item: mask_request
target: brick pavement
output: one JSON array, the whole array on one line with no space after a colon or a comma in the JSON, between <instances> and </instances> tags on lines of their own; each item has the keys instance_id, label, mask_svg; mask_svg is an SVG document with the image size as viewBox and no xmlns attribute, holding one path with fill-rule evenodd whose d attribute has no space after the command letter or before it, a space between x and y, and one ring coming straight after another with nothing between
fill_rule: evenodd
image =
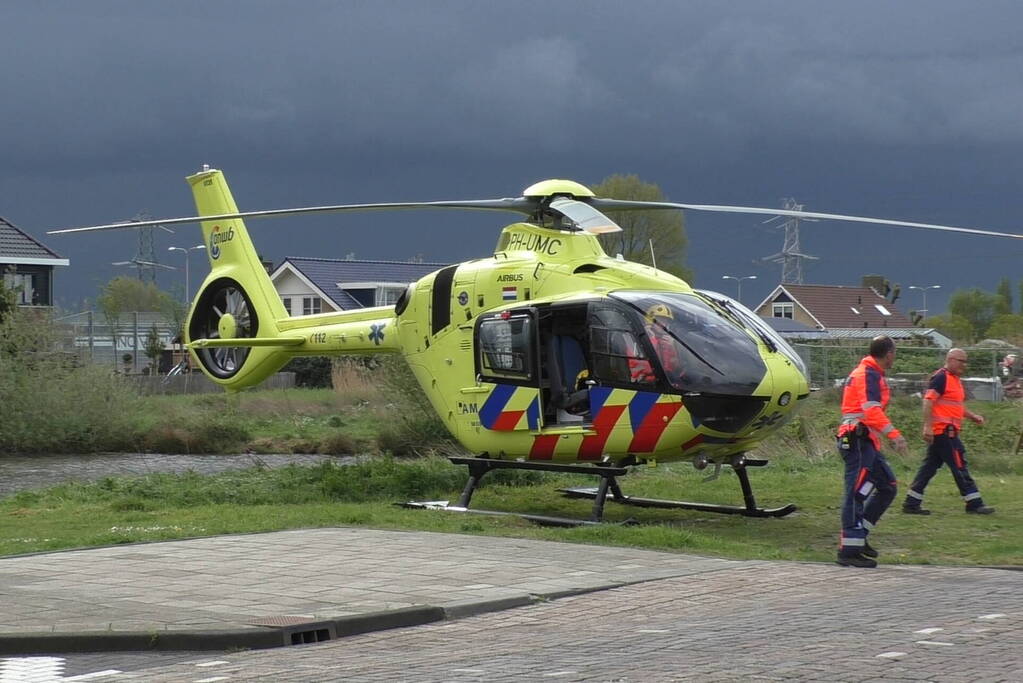
<instances>
[{"instance_id":1,"label":"brick pavement","mask_svg":"<svg viewBox=\"0 0 1023 683\"><path fill-rule=\"evenodd\" d=\"M0 648L30 633L52 636L74 630L93 649L111 648L111 637L136 632L165 644L167 634L190 633L200 639L220 633L274 632L251 622L269 616L348 620L391 614L390 626L403 610L437 609L443 621L352 636L320 644L236 653L214 640L221 653L79 654L68 659L71 674L120 669L95 680L467 681L538 680L656 681L685 680L838 680L1023 681L1023 573L988 569L893 566L866 571L812 563L740 562L677 554L502 538L339 528L218 537L0 559Z\"/></svg>"},{"instance_id":2,"label":"brick pavement","mask_svg":"<svg viewBox=\"0 0 1023 683\"><path fill-rule=\"evenodd\" d=\"M0 592L4 597L0 618L0 653L21 653L49 647L65 651L155 647L181 649L280 646L283 637L256 623L285 622L293 625L283 633L307 631L322 623L339 634L390 624L413 623L524 604L533 599L606 588L632 582L722 569L742 563L693 556L524 540L350 528L329 528L228 536L44 554L0 559Z\"/></svg>"},{"instance_id":3,"label":"brick pavement","mask_svg":"<svg viewBox=\"0 0 1023 683\"><path fill-rule=\"evenodd\" d=\"M196 660L148 670L138 676L148 681L265 681L688 681L789 680L812 681L1023 681L1023 574L999 570L895 566L866 572L816 564L774 563L662 579L459 620L363 635L319 645L227 655L200 670Z\"/></svg>"}]
</instances>

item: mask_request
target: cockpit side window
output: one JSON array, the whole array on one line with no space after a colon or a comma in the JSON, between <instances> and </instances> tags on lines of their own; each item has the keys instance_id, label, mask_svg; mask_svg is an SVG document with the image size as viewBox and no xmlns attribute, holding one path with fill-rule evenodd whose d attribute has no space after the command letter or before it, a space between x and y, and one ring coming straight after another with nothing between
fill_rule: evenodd
<instances>
[{"instance_id":1,"label":"cockpit side window","mask_svg":"<svg viewBox=\"0 0 1023 683\"><path fill-rule=\"evenodd\" d=\"M752 395L765 376L767 370L753 336L741 323L711 306L705 301L691 294L668 292L621 291L610 294L613 298L628 304L638 319L644 321L644 340L649 342L671 386L684 393L700 393L747 396Z\"/></svg>"},{"instance_id":2,"label":"cockpit side window","mask_svg":"<svg viewBox=\"0 0 1023 683\"><path fill-rule=\"evenodd\" d=\"M500 379L531 380L534 365L532 355L534 331L532 318L528 315L514 315L506 318L499 316L481 320L478 330L479 367L484 377Z\"/></svg>"},{"instance_id":3,"label":"cockpit side window","mask_svg":"<svg viewBox=\"0 0 1023 683\"><path fill-rule=\"evenodd\" d=\"M592 304L589 317L590 354L592 359L594 379L611 384L625 384L655 385L658 379L646 349L639 339L633 326L624 312L606 304Z\"/></svg>"}]
</instances>

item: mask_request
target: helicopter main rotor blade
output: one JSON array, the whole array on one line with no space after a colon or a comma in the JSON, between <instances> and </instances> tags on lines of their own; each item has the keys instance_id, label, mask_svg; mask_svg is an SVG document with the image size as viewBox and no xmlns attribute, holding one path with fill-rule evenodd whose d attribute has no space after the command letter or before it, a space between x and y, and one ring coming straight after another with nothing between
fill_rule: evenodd
<instances>
[{"instance_id":1,"label":"helicopter main rotor blade","mask_svg":"<svg viewBox=\"0 0 1023 683\"><path fill-rule=\"evenodd\" d=\"M519 197L481 200L418 202L334 205L244 212L212 215L141 221L124 221L108 224L47 231L47 234L65 234L122 229L133 229L161 225L161 226L245 218L266 218L299 215L324 214L347 212L383 210L449 209L509 211L530 215L537 209L538 201L532 198Z\"/></svg>"},{"instance_id":2,"label":"helicopter main rotor blade","mask_svg":"<svg viewBox=\"0 0 1023 683\"><path fill-rule=\"evenodd\" d=\"M1008 233L971 228L847 215L765 208L721 205L704 205L667 202L649 202L594 198L588 202L593 206L606 211L624 210L665 209L680 209L704 211L786 216L800 218L832 220L935 230L998 237L1005 237L1023 239L1023 234Z\"/></svg>"}]
</instances>

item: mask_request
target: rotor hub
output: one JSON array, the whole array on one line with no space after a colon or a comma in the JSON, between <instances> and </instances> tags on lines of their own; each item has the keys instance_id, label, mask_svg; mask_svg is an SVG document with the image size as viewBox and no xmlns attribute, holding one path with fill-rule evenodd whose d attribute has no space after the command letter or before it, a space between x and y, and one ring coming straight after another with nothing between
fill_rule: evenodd
<instances>
[{"instance_id":1,"label":"rotor hub","mask_svg":"<svg viewBox=\"0 0 1023 683\"><path fill-rule=\"evenodd\" d=\"M575 198L590 197L595 197L594 193L587 187L575 181L558 179L551 179L538 182L526 188L523 192L523 197L536 198L547 198L559 195L570 196Z\"/></svg>"},{"instance_id":2,"label":"rotor hub","mask_svg":"<svg viewBox=\"0 0 1023 683\"><path fill-rule=\"evenodd\" d=\"M237 337L237 324L233 315L229 313L225 313L220 319L218 323L218 330L220 338L225 339L232 339Z\"/></svg>"}]
</instances>

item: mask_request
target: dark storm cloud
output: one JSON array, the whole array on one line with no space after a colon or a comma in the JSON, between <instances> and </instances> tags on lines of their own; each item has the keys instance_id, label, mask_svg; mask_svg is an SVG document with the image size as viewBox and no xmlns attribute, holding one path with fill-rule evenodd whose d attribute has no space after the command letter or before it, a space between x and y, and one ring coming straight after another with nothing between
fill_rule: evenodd
<instances>
[{"instance_id":1,"label":"dark storm cloud","mask_svg":"<svg viewBox=\"0 0 1023 683\"><path fill-rule=\"evenodd\" d=\"M809 208L1015 229L1023 142L1023 40L1018 33L1023 7L1013 2L869 2L853 5L813 2L386 2L14 2L0 6L9 57L1 64L3 163L0 169L0 213L30 229L123 218L144 207L161 216L191 210L181 176L208 161L227 170L239 201L249 208L308 203L512 195L541 177L570 176L591 183L613 172L638 172L677 200L777 205L781 196L798 196ZM411 253L393 253L394 242L356 229L339 234L327 220L269 229L259 243L272 258L309 253L405 258L421 251L430 260L460 259L484 253L497 235L489 226L462 240L455 228L495 220L426 217L386 220ZM777 250L781 237L749 221L690 215L693 265L705 284ZM133 236L47 240L74 260L70 281L107 280L111 256L128 257ZM813 281L852 284L871 264L843 253L848 228L814 226L803 243L824 257ZM872 243L892 241L894 258L878 265L908 278L928 277L930 236L901 237L870 230L856 233ZM981 259L990 247L971 242L960 251ZM756 270L765 286L778 276L773 268ZM976 283L993 287L989 268Z\"/></svg>"}]
</instances>

